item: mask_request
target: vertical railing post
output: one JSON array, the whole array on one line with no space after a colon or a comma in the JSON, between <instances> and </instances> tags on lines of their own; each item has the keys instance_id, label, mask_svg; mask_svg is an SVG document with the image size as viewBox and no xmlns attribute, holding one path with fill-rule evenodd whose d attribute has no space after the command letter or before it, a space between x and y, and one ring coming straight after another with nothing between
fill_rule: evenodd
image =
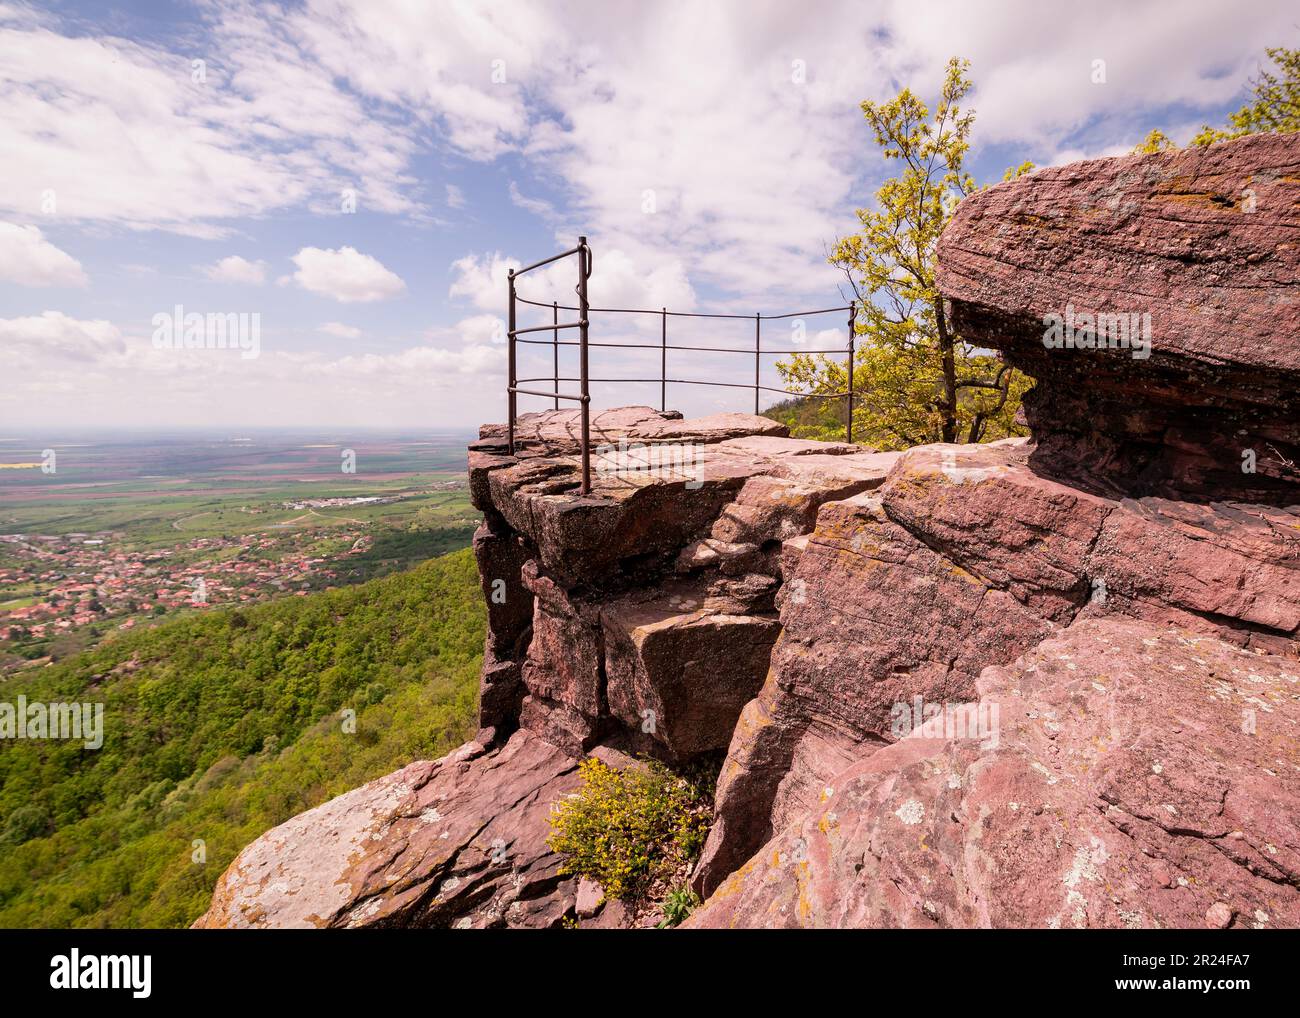
<instances>
[{"instance_id":1,"label":"vertical railing post","mask_svg":"<svg viewBox=\"0 0 1300 1018\"><path fill-rule=\"evenodd\" d=\"M559 393L558 337L558 328L553 328L553 392ZM558 326L558 301L553 301L553 326ZM553 400L554 409L558 410L560 403L558 395Z\"/></svg>"},{"instance_id":2,"label":"vertical railing post","mask_svg":"<svg viewBox=\"0 0 1300 1018\"><path fill-rule=\"evenodd\" d=\"M515 451L515 433L517 372L516 367L516 294L514 269L509 269L508 275L508 451L512 456Z\"/></svg>"},{"instance_id":3,"label":"vertical railing post","mask_svg":"<svg viewBox=\"0 0 1300 1018\"><path fill-rule=\"evenodd\" d=\"M759 415L761 356L761 313L755 313L755 382L754 411L755 415Z\"/></svg>"},{"instance_id":4,"label":"vertical railing post","mask_svg":"<svg viewBox=\"0 0 1300 1018\"><path fill-rule=\"evenodd\" d=\"M666 411L666 352L667 348L666 339L666 328L667 318L666 307L663 306L661 320L661 411Z\"/></svg>"},{"instance_id":5,"label":"vertical railing post","mask_svg":"<svg viewBox=\"0 0 1300 1018\"><path fill-rule=\"evenodd\" d=\"M582 481L581 492L585 495L591 491L590 466L590 403L588 369L588 317L589 313L587 283L590 267L586 236L580 236L578 242L579 268L577 289L579 306L580 360L580 382Z\"/></svg>"},{"instance_id":6,"label":"vertical railing post","mask_svg":"<svg viewBox=\"0 0 1300 1018\"><path fill-rule=\"evenodd\" d=\"M853 440L854 380L856 303L851 301L849 307L848 330L847 396L847 417L846 434L847 442L851 444Z\"/></svg>"}]
</instances>

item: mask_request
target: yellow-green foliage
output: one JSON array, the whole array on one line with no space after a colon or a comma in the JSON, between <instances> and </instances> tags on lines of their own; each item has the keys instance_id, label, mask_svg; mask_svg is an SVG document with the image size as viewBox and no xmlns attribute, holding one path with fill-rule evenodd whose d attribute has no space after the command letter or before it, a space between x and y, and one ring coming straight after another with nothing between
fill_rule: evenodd
<instances>
[{"instance_id":1,"label":"yellow-green foliage","mask_svg":"<svg viewBox=\"0 0 1300 1018\"><path fill-rule=\"evenodd\" d=\"M1142 142L1134 148L1134 154L1153 154L1163 151L1176 149L1177 145L1166 135L1157 128L1152 130Z\"/></svg>"},{"instance_id":2,"label":"yellow-green foliage","mask_svg":"<svg viewBox=\"0 0 1300 1018\"><path fill-rule=\"evenodd\" d=\"M1300 130L1300 50L1273 46L1265 51L1277 70L1262 69L1250 83L1252 99L1234 113L1229 114L1227 127L1219 129L1205 124L1190 142L1195 146L1205 146L1258 133L1294 133ZM1155 129L1134 149L1134 153L1149 154L1178 148L1176 144L1159 129Z\"/></svg>"},{"instance_id":3,"label":"yellow-green foliage","mask_svg":"<svg viewBox=\"0 0 1300 1018\"><path fill-rule=\"evenodd\" d=\"M1292 133L1300 131L1300 50L1274 46L1265 50L1277 71L1261 69L1257 78L1252 80L1252 100L1236 112L1229 115L1230 127L1218 130L1206 124L1192 140L1192 144L1201 146L1258 133Z\"/></svg>"},{"instance_id":4,"label":"yellow-green foliage","mask_svg":"<svg viewBox=\"0 0 1300 1018\"><path fill-rule=\"evenodd\" d=\"M861 230L835 242L829 261L843 271L858 303L854 329L859 339L853 369L855 440L882 449L899 449L930 442L984 442L1024 433L1015 415L1030 381L995 356L965 341L950 325L935 280L936 246L959 201L979 188L965 167L975 112L961 107L972 86L965 61L952 59L934 111L906 87L887 103L863 102L861 107L883 157L898 166L898 175L885 180L877 192L875 206L857 210ZM847 400L835 395L849 388L846 356L796 353L776 366L787 389L822 396L783 408L797 437L843 440L847 421ZM1006 180L1032 170L1030 163L1007 170Z\"/></svg>"},{"instance_id":5,"label":"yellow-green foliage","mask_svg":"<svg viewBox=\"0 0 1300 1018\"><path fill-rule=\"evenodd\" d=\"M646 891L657 876L669 876L694 859L701 852L711 819L711 789L708 782L676 774L660 764L651 762L637 768L616 771L593 757L580 764L581 789L552 807L550 847L566 857L562 873L587 876L599 881L609 898L633 898Z\"/></svg>"}]
</instances>

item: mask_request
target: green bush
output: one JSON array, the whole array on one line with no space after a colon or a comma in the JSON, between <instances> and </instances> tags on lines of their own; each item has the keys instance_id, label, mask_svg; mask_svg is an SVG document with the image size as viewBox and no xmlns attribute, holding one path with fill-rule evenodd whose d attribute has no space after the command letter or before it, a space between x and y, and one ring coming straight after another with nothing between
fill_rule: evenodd
<instances>
[{"instance_id":1,"label":"green bush","mask_svg":"<svg viewBox=\"0 0 1300 1018\"><path fill-rule=\"evenodd\" d=\"M623 770L614 770L593 757L580 764L582 788L552 807L549 847L566 857L561 873L591 877L602 885L608 898L635 898L647 892L656 878L669 878L699 856L711 821L711 789L705 781L674 773L655 761Z\"/></svg>"},{"instance_id":2,"label":"green bush","mask_svg":"<svg viewBox=\"0 0 1300 1018\"><path fill-rule=\"evenodd\" d=\"M702 903L700 898L686 885L673 890L666 896L662 908L664 918L657 926L661 929L675 927L685 920L697 906Z\"/></svg>"}]
</instances>

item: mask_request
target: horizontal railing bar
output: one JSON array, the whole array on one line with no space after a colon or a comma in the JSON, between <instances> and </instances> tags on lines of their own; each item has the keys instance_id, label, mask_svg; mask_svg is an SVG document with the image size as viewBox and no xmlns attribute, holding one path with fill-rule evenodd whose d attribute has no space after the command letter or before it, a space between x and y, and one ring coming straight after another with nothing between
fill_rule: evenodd
<instances>
[{"instance_id":1,"label":"horizontal railing bar","mask_svg":"<svg viewBox=\"0 0 1300 1018\"><path fill-rule=\"evenodd\" d=\"M561 259L578 253L581 249L579 246L541 260L519 269L515 270L514 275L517 277L532 270ZM525 300L522 298L516 298L519 300Z\"/></svg>"},{"instance_id":2,"label":"horizontal railing bar","mask_svg":"<svg viewBox=\"0 0 1300 1018\"><path fill-rule=\"evenodd\" d=\"M583 322L574 322L572 323L562 323L545 325L512 330L508 330L508 335L513 336L517 336L522 334L543 331L549 331L561 329L580 328Z\"/></svg>"},{"instance_id":3,"label":"horizontal railing bar","mask_svg":"<svg viewBox=\"0 0 1300 1018\"><path fill-rule=\"evenodd\" d=\"M521 388L517 386L509 386L506 391L522 394L571 400L582 402L586 401L586 398L580 395L574 395L555 392L533 390ZM563 380L576 380L574 379L560 379Z\"/></svg>"},{"instance_id":4,"label":"horizontal railing bar","mask_svg":"<svg viewBox=\"0 0 1300 1018\"><path fill-rule=\"evenodd\" d=\"M588 307L589 312L644 314L651 314L656 316L706 318L745 320L753 320L754 314L695 313L668 311L661 309L640 309ZM764 320L774 320L823 314L851 310L851 305L823 309L761 316ZM577 307L550 303L535 302L517 295L518 302L540 307L567 310L581 310Z\"/></svg>"},{"instance_id":5,"label":"horizontal railing bar","mask_svg":"<svg viewBox=\"0 0 1300 1018\"><path fill-rule=\"evenodd\" d=\"M742 353L752 357L755 353L754 349L730 348L720 348L665 344L604 343L589 341L587 346L620 349L647 349L660 350L665 349L674 350L708 352L727 352ZM774 355L822 353L847 353L847 347L824 349L800 349L780 350L768 349L756 351L761 354ZM549 346L557 345L566 346L581 346L580 341L518 340L522 343ZM550 329L554 326L545 326L541 329Z\"/></svg>"},{"instance_id":6,"label":"horizontal railing bar","mask_svg":"<svg viewBox=\"0 0 1300 1018\"><path fill-rule=\"evenodd\" d=\"M763 320L768 321L816 315L842 311L847 311L852 309L851 305L809 311L791 312L782 314L768 315L763 315Z\"/></svg>"},{"instance_id":7,"label":"horizontal railing bar","mask_svg":"<svg viewBox=\"0 0 1300 1018\"><path fill-rule=\"evenodd\" d=\"M759 388L763 391L778 393L805 398L817 398L830 399L843 398L848 394L847 390L833 393L803 393L796 391L773 388L764 386Z\"/></svg>"},{"instance_id":8,"label":"horizontal railing bar","mask_svg":"<svg viewBox=\"0 0 1300 1018\"><path fill-rule=\"evenodd\" d=\"M755 385L747 383L731 383L681 379L663 379L657 378L589 378L588 382L605 384L618 383L638 384L643 383L655 383L709 385L741 388L753 390ZM807 398L841 398L847 395L847 391L831 393L804 393L796 391L764 386L757 386L763 391ZM564 376L554 379L549 377L538 379L523 379L519 381L580 381L578 377ZM553 393L541 393L531 392L535 395L553 396ZM517 392L525 392L529 390L516 389Z\"/></svg>"}]
</instances>

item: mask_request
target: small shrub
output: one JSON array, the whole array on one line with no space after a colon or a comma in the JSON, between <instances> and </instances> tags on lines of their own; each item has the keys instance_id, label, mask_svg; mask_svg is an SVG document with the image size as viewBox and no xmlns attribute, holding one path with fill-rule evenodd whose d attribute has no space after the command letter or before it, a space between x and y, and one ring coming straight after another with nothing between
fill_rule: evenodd
<instances>
[{"instance_id":1,"label":"small shrub","mask_svg":"<svg viewBox=\"0 0 1300 1018\"><path fill-rule=\"evenodd\" d=\"M688 887L682 886L669 892L662 905L663 919L657 926L661 929L675 927L686 919L696 907L702 903L700 898Z\"/></svg>"},{"instance_id":2,"label":"small shrub","mask_svg":"<svg viewBox=\"0 0 1300 1018\"><path fill-rule=\"evenodd\" d=\"M614 770L593 757L580 764L581 789L552 807L549 847L566 857L561 873L587 876L601 883L608 898L635 898L645 892L656 877L667 877L687 865L701 852L711 819L711 790L704 782L674 773L655 761L624 770Z\"/></svg>"}]
</instances>

